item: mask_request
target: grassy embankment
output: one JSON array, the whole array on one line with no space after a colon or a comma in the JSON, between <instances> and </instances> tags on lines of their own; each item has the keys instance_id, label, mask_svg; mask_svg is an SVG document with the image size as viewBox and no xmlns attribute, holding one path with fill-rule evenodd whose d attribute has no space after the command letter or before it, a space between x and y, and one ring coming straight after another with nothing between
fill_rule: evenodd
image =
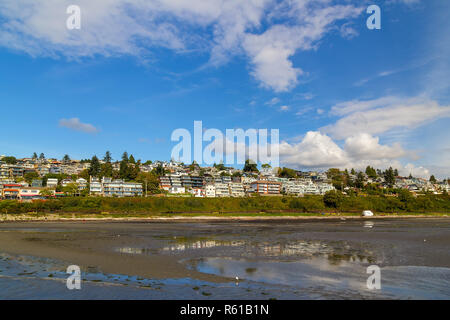
<instances>
[{"instance_id":1,"label":"grassy embankment","mask_svg":"<svg viewBox=\"0 0 450 320\"><path fill-rule=\"evenodd\" d=\"M424 196L404 198L388 196L360 196L342 197L335 204L325 203L322 196L288 197L265 197L235 198L160 198L156 197L142 198L96 198L88 197L64 198L53 200L29 202L7 201L0 201L0 213L4 219L26 219L89 218L129 218L214 217L308 217L359 216L363 210L372 210L377 216L444 216L450 213L450 196L446 195L422 195Z\"/></svg>"}]
</instances>

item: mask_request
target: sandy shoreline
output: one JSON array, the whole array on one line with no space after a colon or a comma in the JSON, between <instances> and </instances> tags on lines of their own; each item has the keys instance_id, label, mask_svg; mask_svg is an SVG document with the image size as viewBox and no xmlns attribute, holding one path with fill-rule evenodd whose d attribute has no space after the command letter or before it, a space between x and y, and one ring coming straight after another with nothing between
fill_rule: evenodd
<instances>
[{"instance_id":1,"label":"sandy shoreline","mask_svg":"<svg viewBox=\"0 0 450 320\"><path fill-rule=\"evenodd\" d=\"M371 217L366 217L355 215L349 215L343 214L319 216L310 215L300 216L278 216L274 215L268 216L207 216L175 216L177 215L166 217L156 216L140 217L136 216L122 217L113 217L109 216L105 217L62 217L59 215L48 214L40 216L36 216L20 214L2 214L0 217L0 222L12 222L16 221L33 222L41 222L50 221L54 222L61 221L67 222L94 221L102 221L106 222L111 221L125 222L129 221L136 222L159 222L163 221L184 222L233 221L277 221L302 220L324 221L347 220L388 219L420 219L447 218L449 215L429 215L425 214L407 215L399 215L395 214L383 215L375 215Z\"/></svg>"}]
</instances>

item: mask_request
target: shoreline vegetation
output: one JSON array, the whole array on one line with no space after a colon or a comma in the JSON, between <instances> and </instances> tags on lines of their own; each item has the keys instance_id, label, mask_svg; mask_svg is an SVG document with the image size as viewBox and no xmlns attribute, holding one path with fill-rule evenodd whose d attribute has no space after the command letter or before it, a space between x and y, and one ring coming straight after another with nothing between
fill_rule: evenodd
<instances>
[{"instance_id":1,"label":"shoreline vegetation","mask_svg":"<svg viewBox=\"0 0 450 320\"><path fill-rule=\"evenodd\" d=\"M359 215L346 213L327 214L323 215L319 214L313 214L293 213L288 215L282 214L271 214L267 215L257 214L239 214L211 215L190 214L186 213L173 215L119 215L115 214L101 215L95 214L85 215L77 213L69 214L54 214L46 213L36 214L33 213L29 214L0 214L0 222L41 222L45 221L52 222L59 221L63 222L90 221L94 221L155 222L166 222L164 221L177 222L240 221L282 221L305 220L336 221L334 220L362 220L385 219L408 219L431 218L445 218L450 216L448 214L438 213L396 214L398 213L378 215L370 217L363 217Z\"/></svg>"},{"instance_id":2,"label":"shoreline vegetation","mask_svg":"<svg viewBox=\"0 0 450 320\"><path fill-rule=\"evenodd\" d=\"M437 216L442 217L450 214L450 196L446 194L442 195L424 195L415 197L406 193L397 197L387 196L344 196L336 192L323 196L288 197L261 196L242 198L178 198L158 197L138 198L70 197L43 201L23 202L12 200L0 201L0 220L43 220L76 219L159 219L214 219L218 218L227 219L282 218L316 218L359 217L363 210L372 210L377 217L430 217Z\"/></svg>"}]
</instances>

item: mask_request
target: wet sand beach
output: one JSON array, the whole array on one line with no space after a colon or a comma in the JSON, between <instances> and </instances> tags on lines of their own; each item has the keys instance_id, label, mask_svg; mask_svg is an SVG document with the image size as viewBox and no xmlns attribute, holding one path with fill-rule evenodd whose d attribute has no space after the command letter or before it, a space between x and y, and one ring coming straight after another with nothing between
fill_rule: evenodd
<instances>
[{"instance_id":1,"label":"wet sand beach","mask_svg":"<svg viewBox=\"0 0 450 320\"><path fill-rule=\"evenodd\" d=\"M26 276L26 283L43 280L41 271L49 265L58 266L62 283L57 284L64 296L64 268L69 265L79 265L84 274L118 275L132 277L145 281L170 280L175 282L168 284L156 294L149 296L137 289L131 293L129 287L116 290L113 298L239 298L337 299L344 298L424 298L449 299L450 295L450 218L384 219L337 219L320 220L310 219L231 220L127 221L84 221L0 222L0 250L4 264L20 262L22 268L34 270L34 276L22 271L6 276L0 263L0 284L15 293L10 298L38 298L39 286L49 288L48 281L39 285L35 292L26 295L14 289L13 281L21 281ZM368 291L366 287L368 265L377 265L382 269L384 287L378 292ZM49 259L46 267L38 267L36 262L23 263L24 259ZM103 298L98 286L96 296L90 296L86 289L76 297L84 298ZM200 282L210 286L211 295L196 289ZM4 265L3 269L14 270L14 265ZM239 284L235 284L235 276L239 276ZM4 292L0 298L8 298Z\"/></svg>"}]
</instances>

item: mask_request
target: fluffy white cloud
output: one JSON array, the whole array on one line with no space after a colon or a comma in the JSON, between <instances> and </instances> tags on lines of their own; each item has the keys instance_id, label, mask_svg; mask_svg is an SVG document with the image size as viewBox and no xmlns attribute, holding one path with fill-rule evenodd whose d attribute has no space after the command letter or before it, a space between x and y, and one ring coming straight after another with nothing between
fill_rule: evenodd
<instances>
[{"instance_id":1,"label":"fluffy white cloud","mask_svg":"<svg viewBox=\"0 0 450 320\"><path fill-rule=\"evenodd\" d=\"M374 100L364 101L352 101L340 104L333 107L331 113L339 115L346 115L334 124L323 127L320 129L338 140L347 138L353 135L361 133L376 134L383 133L395 128L406 128L411 129L437 119L450 116L450 106L441 106L436 101L418 98L406 100L392 97L387 97Z\"/></svg>"},{"instance_id":2,"label":"fluffy white cloud","mask_svg":"<svg viewBox=\"0 0 450 320\"><path fill-rule=\"evenodd\" d=\"M350 160L346 152L342 149L328 136L314 131L308 131L302 141L296 144L290 144L286 142L281 142L279 149L281 163L295 167L314 167L318 168L327 167L338 167L345 166Z\"/></svg>"},{"instance_id":3,"label":"fluffy white cloud","mask_svg":"<svg viewBox=\"0 0 450 320\"><path fill-rule=\"evenodd\" d=\"M383 169L391 167L397 168L402 175L408 175L411 173L417 177L429 177L430 173L428 169L421 167L416 167L410 163L403 165L399 159L411 156L410 152L404 150L398 143L391 146L381 145L378 138L365 134L359 134L348 138L342 148L327 135L316 131L309 131L299 143L294 143L282 142L279 147L280 157L280 164L300 169L305 168L325 169L330 167L345 168L354 168L360 170L364 170L368 165L378 168Z\"/></svg>"},{"instance_id":4,"label":"fluffy white cloud","mask_svg":"<svg viewBox=\"0 0 450 320\"><path fill-rule=\"evenodd\" d=\"M361 160L389 159L395 159L403 157L408 155L409 153L402 148L399 143L396 143L391 146L383 145L379 145L379 137L374 137L366 133L362 133L346 138L345 143L344 150L352 157Z\"/></svg>"},{"instance_id":5,"label":"fluffy white cloud","mask_svg":"<svg viewBox=\"0 0 450 320\"><path fill-rule=\"evenodd\" d=\"M327 33L332 25L338 20L354 18L360 14L362 10L350 5L345 6L339 5L332 6L329 1L304 1L282 2L272 14L278 17L291 17L295 21L290 25L274 25L261 34L244 34L243 46L253 65L252 75L266 88L270 88L277 92L286 91L296 86L298 82L298 76L304 72L301 68L295 68L289 58L295 54L297 50L309 50L314 48L319 40Z\"/></svg>"},{"instance_id":6,"label":"fluffy white cloud","mask_svg":"<svg viewBox=\"0 0 450 320\"><path fill-rule=\"evenodd\" d=\"M62 127L68 128L77 131L79 131L87 133L97 133L99 130L97 128L90 124L86 123L82 123L79 119L80 118L71 118L69 119L60 119L59 122L59 126Z\"/></svg>"},{"instance_id":7,"label":"fluffy white cloud","mask_svg":"<svg viewBox=\"0 0 450 320\"><path fill-rule=\"evenodd\" d=\"M244 0L113 0L103 1L79 0L75 2L81 9L81 30L67 30L66 25L67 14L65 9L74 3L70 0L1 0L0 5L0 45L25 52L34 56L63 56L73 59L96 55L109 56L132 55L147 59L152 59L151 51L152 47L163 47L181 52L195 50L210 53L209 65L220 65L236 54L244 54L249 57L252 68L251 73L262 86L278 91L285 91L295 86L302 71L288 59L299 50L309 50L316 47L319 40L332 29L337 21L351 19L360 14L361 9L350 5L333 5L337 2L348 3L344 0L327 0L323 1L309 0Z\"/></svg>"}]
</instances>

